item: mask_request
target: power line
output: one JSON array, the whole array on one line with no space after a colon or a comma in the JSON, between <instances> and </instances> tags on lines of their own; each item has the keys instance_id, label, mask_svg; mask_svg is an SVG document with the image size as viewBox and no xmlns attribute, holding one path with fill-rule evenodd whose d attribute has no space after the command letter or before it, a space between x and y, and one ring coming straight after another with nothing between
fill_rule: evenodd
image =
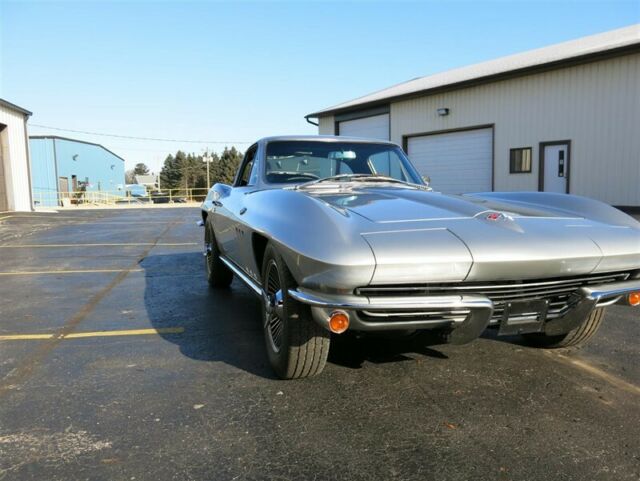
<instances>
[{"instance_id":1,"label":"power line","mask_svg":"<svg viewBox=\"0 0 640 481\"><path fill-rule=\"evenodd\" d=\"M107 137L119 138L132 140L155 141L163 142L186 143L211 144L225 144L229 145L234 144L250 144L254 142L242 141L225 141L203 140L166 139L160 138L141 137L97 132L67 129L36 124L30 124L30 126L53 130L67 132L79 133L83 134Z\"/></svg>"}]
</instances>

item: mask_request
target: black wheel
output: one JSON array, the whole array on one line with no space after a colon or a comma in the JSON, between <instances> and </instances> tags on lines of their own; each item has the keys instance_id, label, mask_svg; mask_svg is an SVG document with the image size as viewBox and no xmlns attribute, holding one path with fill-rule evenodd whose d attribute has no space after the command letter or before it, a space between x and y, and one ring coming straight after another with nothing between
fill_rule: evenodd
<instances>
[{"instance_id":1,"label":"black wheel","mask_svg":"<svg viewBox=\"0 0 640 481\"><path fill-rule=\"evenodd\" d=\"M557 348L580 347L590 340L597 331L604 317L605 308L598 308L591 312L591 314L583 321L581 325L568 333L564 334L551 336L543 333L538 333L524 334L523 336L527 343L535 347L548 348L550 349Z\"/></svg>"},{"instance_id":2,"label":"black wheel","mask_svg":"<svg viewBox=\"0 0 640 481\"><path fill-rule=\"evenodd\" d=\"M233 272L224 264L220 258L220 254L211 225L208 222L205 226L205 262L208 282L211 287L216 288L225 288L229 286L233 279Z\"/></svg>"},{"instance_id":3,"label":"black wheel","mask_svg":"<svg viewBox=\"0 0 640 481\"><path fill-rule=\"evenodd\" d=\"M309 307L296 302L288 296L288 289L295 287L295 282L281 257L272 244L268 244L265 251L262 272L263 284L266 296L263 303L263 327L268 355L271 364L278 376L283 379L293 379L313 376L321 373L325 366L329 350L330 340L330 333L321 327L312 319Z\"/></svg>"}]
</instances>

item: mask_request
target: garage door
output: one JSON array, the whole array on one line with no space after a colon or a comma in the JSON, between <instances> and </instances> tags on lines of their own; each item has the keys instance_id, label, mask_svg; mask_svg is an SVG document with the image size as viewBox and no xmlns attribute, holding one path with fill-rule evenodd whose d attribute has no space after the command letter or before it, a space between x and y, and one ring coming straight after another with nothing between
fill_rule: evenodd
<instances>
[{"instance_id":1,"label":"garage door","mask_svg":"<svg viewBox=\"0 0 640 481\"><path fill-rule=\"evenodd\" d=\"M348 136L368 138L380 140L389 140L389 114L384 114L357 119L339 122L339 135Z\"/></svg>"},{"instance_id":2,"label":"garage door","mask_svg":"<svg viewBox=\"0 0 640 481\"><path fill-rule=\"evenodd\" d=\"M408 138L407 153L420 173L431 177L431 185L435 191L455 194L459 193L484 192L492 190L492 174L493 136L491 128L487 128Z\"/></svg>"}]
</instances>

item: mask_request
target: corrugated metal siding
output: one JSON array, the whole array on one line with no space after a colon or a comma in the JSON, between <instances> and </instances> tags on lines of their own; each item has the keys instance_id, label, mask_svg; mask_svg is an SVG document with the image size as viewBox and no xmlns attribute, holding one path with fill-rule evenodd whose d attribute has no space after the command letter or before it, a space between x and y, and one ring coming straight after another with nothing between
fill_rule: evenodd
<instances>
[{"instance_id":1,"label":"corrugated metal siding","mask_svg":"<svg viewBox=\"0 0 640 481\"><path fill-rule=\"evenodd\" d=\"M33 191L34 199L39 205L57 205L58 178L65 177L68 181L69 191L73 190L72 178L76 175L78 182L90 181L86 191L101 191L116 195L124 195L124 162L100 146L58 138L54 139L50 138L41 139L33 138L29 141L31 150L32 164Z\"/></svg>"},{"instance_id":2,"label":"corrugated metal siding","mask_svg":"<svg viewBox=\"0 0 640 481\"><path fill-rule=\"evenodd\" d=\"M615 205L640 205L640 136L637 129L640 124L640 53L626 56L450 92L391 104L391 141L402 143L403 135L491 124L495 124L495 191L538 190L538 173L539 143L547 141L571 140L570 193L596 198ZM509 174L509 148L532 147L534 163L532 174ZM450 108L449 116L440 117L435 110L440 107Z\"/></svg>"},{"instance_id":3,"label":"corrugated metal siding","mask_svg":"<svg viewBox=\"0 0 640 481\"><path fill-rule=\"evenodd\" d=\"M31 193L29 183L29 166L27 146L26 142L27 134L25 130L24 115L0 105L0 123L7 126L0 134L0 141L2 150L3 174L1 181L0 191L6 189L7 209L13 211L32 211Z\"/></svg>"},{"instance_id":4,"label":"corrugated metal siding","mask_svg":"<svg viewBox=\"0 0 640 481\"><path fill-rule=\"evenodd\" d=\"M99 146L61 139L55 139L58 177L68 177L70 189L72 176L76 174L78 181L90 180L86 191L101 191L116 193L124 190L124 162L120 159Z\"/></svg>"},{"instance_id":5,"label":"corrugated metal siding","mask_svg":"<svg viewBox=\"0 0 640 481\"><path fill-rule=\"evenodd\" d=\"M319 118L319 125L318 130L320 135L334 135L334 131L335 127L334 118L333 116L327 116Z\"/></svg>"},{"instance_id":6,"label":"corrugated metal siding","mask_svg":"<svg viewBox=\"0 0 640 481\"><path fill-rule=\"evenodd\" d=\"M35 206L57 206L57 182L55 160L52 141L49 139L30 139L31 168L32 180L33 198Z\"/></svg>"}]
</instances>

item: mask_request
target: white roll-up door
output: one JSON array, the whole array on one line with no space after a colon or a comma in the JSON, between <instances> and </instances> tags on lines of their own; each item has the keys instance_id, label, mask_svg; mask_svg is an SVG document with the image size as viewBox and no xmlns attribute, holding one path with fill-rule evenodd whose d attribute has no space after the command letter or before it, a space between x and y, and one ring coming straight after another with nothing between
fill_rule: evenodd
<instances>
[{"instance_id":1,"label":"white roll-up door","mask_svg":"<svg viewBox=\"0 0 640 481\"><path fill-rule=\"evenodd\" d=\"M349 136L376 139L379 140L389 140L389 114L384 114L345 121L340 121L338 125L338 131L340 136Z\"/></svg>"},{"instance_id":2,"label":"white roll-up door","mask_svg":"<svg viewBox=\"0 0 640 481\"><path fill-rule=\"evenodd\" d=\"M431 186L436 191L453 194L492 191L493 137L492 128L484 128L463 131L429 135L409 138L407 144L407 154L421 175L428 175L431 179Z\"/></svg>"}]
</instances>

